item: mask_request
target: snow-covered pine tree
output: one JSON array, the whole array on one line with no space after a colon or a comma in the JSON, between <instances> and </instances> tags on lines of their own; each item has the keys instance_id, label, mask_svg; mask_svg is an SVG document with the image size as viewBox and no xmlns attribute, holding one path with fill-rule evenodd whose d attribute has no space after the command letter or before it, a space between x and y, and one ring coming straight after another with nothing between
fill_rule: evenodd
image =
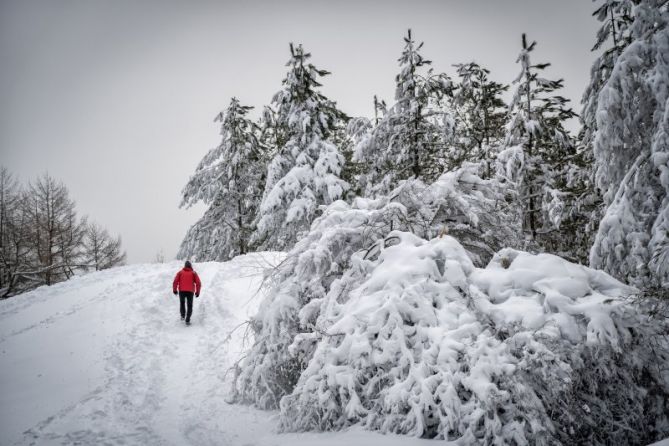
<instances>
[{"instance_id":1,"label":"snow-covered pine tree","mask_svg":"<svg viewBox=\"0 0 669 446\"><path fill-rule=\"evenodd\" d=\"M265 158L271 160L278 152L280 147L284 147L289 138L288 129L285 122L280 123L278 119L278 113L271 106L264 106L262 113L258 121L259 134L258 138L261 144L265 149Z\"/></svg>"},{"instance_id":2,"label":"snow-covered pine tree","mask_svg":"<svg viewBox=\"0 0 669 446\"><path fill-rule=\"evenodd\" d=\"M372 183L377 175L376 171L373 169L374 161L370 154L383 152L382 148L377 146L385 138L379 138L380 134L374 134L379 125L380 119L386 114L387 110L385 106L385 102L379 102L375 94L373 103L374 107L374 119L363 116L353 118L348 121L346 129L348 136L352 143L351 162L352 170L354 170L353 179L351 190L355 192L357 196L363 197L371 194Z\"/></svg>"},{"instance_id":3,"label":"snow-covered pine tree","mask_svg":"<svg viewBox=\"0 0 669 446\"><path fill-rule=\"evenodd\" d=\"M589 254L602 214L602 198L594 182L593 156L592 147L587 146L584 140L585 131L582 127L575 141L575 153L568 161L568 169L563 177L561 190L566 193L560 226L552 231L548 240L544 239L544 247L572 261L587 265L589 261Z\"/></svg>"},{"instance_id":4,"label":"snow-covered pine tree","mask_svg":"<svg viewBox=\"0 0 669 446\"><path fill-rule=\"evenodd\" d=\"M349 186L341 177L345 159L333 141L333 132L347 117L337 108L336 104L318 91L320 78L330 73L317 68L309 62L311 54L305 52L301 45L295 46L290 44L291 58L287 64L289 71L283 82L284 88L275 95L272 102L273 115L273 125L277 127L278 146L268 168L264 194L260 205L254 242L265 249L288 249L294 244L301 232L308 230L312 222L321 212L320 206L329 204L341 198Z\"/></svg>"},{"instance_id":5,"label":"snow-covered pine tree","mask_svg":"<svg viewBox=\"0 0 669 446\"><path fill-rule=\"evenodd\" d=\"M454 151L463 160L478 162L482 161L485 165L483 174L487 179L492 175L496 150L504 140L507 108L500 95L508 89L508 85L504 85L489 79L490 71L475 62L455 65L460 81L457 88L454 92L453 105L456 121Z\"/></svg>"},{"instance_id":6,"label":"snow-covered pine tree","mask_svg":"<svg viewBox=\"0 0 669 446\"><path fill-rule=\"evenodd\" d=\"M530 56L536 45L536 41L529 44L525 34L522 34L522 50L517 60L521 65L521 71L514 82L517 86L510 104L510 118L505 139L506 150L517 151L521 171L514 174L518 187L519 196L523 210L523 229L529 240L547 246L551 252L557 252L551 245L551 241L561 237L549 234L559 227L564 214L565 202L569 197L565 191L571 171L574 167L569 162L576 153L571 137L564 126L565 121L577 115L567 105L568 100L556 93L562 86L562 80L548 80L539 75L550 63L532 64Z\"/></svg>"},{"instance_id":7,"label":"snow-covered pine tree","mask_svg":"<svg viewBox=\"0 0 669 446\"><path fill-rule=\"evenodd\" d=\"M348 116L346 120L338 120L333 127L331 132L330 141L338 148L344 159L344 163L340 172L339 177L349 185L343 197L348 201L362 194L357 182L357 178L361 170L361 164L353 161L354 140L348 130L348 125L351 120Z\"/></svg>"},{"instance_id":8,"label":"snow-covered pine tree","mask_svg":"<svg viewBox=\"0 0 669 446\"><path fill-rule=\"evenodd\" d=\"M217 260L227 260L237 255L246 253L249 248L249 241L257 211L264 174L265 162L263 148L259 143L257 135L258 127L247 116L252 107L241 105L238 99L233 97L227 109L216 116L215 121L221 122L222 142L207 153L198 166L195 173L183 189L181 206L190 206L201 200L209 206L203 217L188 231L177 254L178 258L200 261Z\"/></svg>"},{"instance_id":9,"label":"snow-covered pine tree","mask_svg":"<svg viewBox=\"0 0 669 446\"><path fill-rule=\"evenodd\" d=\"M585 90L581 102L583 107L580 115L581 127L578 139L576 162L579 166L574 193L574 207L564 223L575 228L571 233L575 238L572 250L576 259L584 263L588 262L589 253L605 210L601 192L595 184L594 138L597 130L597 115L599 92L608 80L616 60L630 42L629 28L632 22L632 12L633 4L631 0L605 0L593 13L597 20L602 23L596 34L596 39L592 51L603 51L592 64L590 81Z\"/></svg>"},{"instance_id":10,"label":"snow-covered pine tree","mask_svg":"<svg viewBox=\"0 0 669 446\"><path fill-rule=\"evenodd\" d=\"M593 13L597 20L602 23L596 34L595 44L590 51L603 51L592 64L590 81L585 90L582 98L583 110L581 116L585 132L584 140L588 145L592 145L597 127L597 114L599 93L610 77L617 59L627 46L632 42L631 27L634 20L633 8L635 3L631 0L604 0L603 4L596 9Z\"/></svg>"},{"instance_id":11,"label":"snow-covered pine tree","mask_svg":"<svg viewBox=\"0 0 669 446\"><path fill-rule=\"evenodd\" d=\"M360 140L356 146L354 159L365 164L366 168L364 191L365 195L384 194L396 187L401 180L413 177L429 182L435 180L444 170L455 166L456 162L449 157L448 144L452 137L453 123L452 114L446 110L442 102L444 97L450 95L452 90L452 82L446 74L433 72L432 69L424 70L431 65L431 61L424 59L420 52L424 43L417 44L413 39L411 30L408 30L403 51L399 59L400 71L396 78L395 103L382 116L375 119L379 123L370 127L370 134Z\"/></svg>"},{"instance_id":12,"label":"snow-covered pine tree","mask_svg":"<svg viewBox=\"0 0 669 446\"><path fill-rule=\"evenodd\" d=\"M607 45L603 52L594 62L591 68L590 81L584 92L582 99L583 108L581 118L584 129L583 142L588 146L592 146L597 127L596 118L598 103L599 93L608 80L618 57L631 41L629 29L633 21L632 10L634 5L631 0L604 0L603 4L596 9L593 14L602 24L598 30L592 51L599 51Z\"/></svg>"},{"instance_id":13,"label":"snow-covered pine tree","mask_svg":"<svg viewBox=\"0 0 669 446\"><path fill-rule=\"evenodd\" d=\"M594 150L597 187L601 187L607 207L590 254L591 266L605 270L617 277L645 288L656 287L669 288L669 57L669 4L664 0L639 0L631 9L631 22L628 29L630 42L620 52L607 79L596 99L596 134L594 140Z\"/></svg>"}]
</instances>

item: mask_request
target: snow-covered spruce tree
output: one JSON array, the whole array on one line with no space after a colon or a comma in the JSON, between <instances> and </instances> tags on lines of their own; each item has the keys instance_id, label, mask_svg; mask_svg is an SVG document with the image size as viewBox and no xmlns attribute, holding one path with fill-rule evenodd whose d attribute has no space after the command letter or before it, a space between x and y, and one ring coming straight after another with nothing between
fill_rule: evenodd
<instances>
[{"instance_id":1,"label":"snow-covered spruce tree","mask_svg":"<svg viewBox=\"0 0 669 446\"><path fill-rule=\"evenodd\" d=\"M584 92L582 100L583 108L581 115L584 132L582 139L586 146L592 147L597 127L597 121L596 117L598 106L599 93L608 80L618 57L631 41L629 29L633 20L632 9L634 5L631 0L606 0L592 13L602 24L598 30L592 51L598 51L605 48L602 54L596 59L591 68L591 74L590 81Z\"/></svg>"},{"instance_id":2,"label":"snow-covered spruce tree","mask_svg":"<svg viewBox=\"0 0 669 446\"><path fill-rule=\"evenodd\" d=\"M653 342L661 328L644 323L647 319L623 298L634 291L606 274L545 254L534 255L509 249L501 250L485 269L476 268L463 248L453 237L443 236L428 241L408 232L393 231L371 249L354 254L345 273L332 282L327 293L303 307L299 314L299 323L312 325L311 330L298 334L289 350L294 355L310 358L293 391L281 400L281 428L288 431L334 430L357 424L375 430L448 440L467 445L644 444L667 434L668 384L659 364L668 364L666 344L657 347Z\"/></svg>"},{"instance_id":3,"label":"snow-covered spruce tree","mask_svg":"<svg viewBox=\"0 0 669 446\"><path fill-rule=\"evenodd\" d=\"M605 0L592 14L602 23L596 34L596 39L592 51L603 51L596 59L591 68L591 78L581 100L583 106L580 117L582 127L577 139L577 155L574 160L579 166L573 184L573 204L561 227L561 231L567 230L575 238L572 244L572 252L575 258L584 263L589 262L589 253L605 210L601 192L595 182L594 138L597 130L596 115L598 107L599 92L609 78L616 60L630 41L629 27L632 22L631 12L633 5L632 0Z\"/></svg>"},{"instance_id":4,"label":"snow-covered spruce tree","mask_svg":"<svg viewBox=\"0 0 669 446\"><path fill-rule=\"evenodd\" d=\"M287 64L289 71L283 82L284 88L275 95L272 102L274 125L279 128L280 144L269 164L264 194L260 205L254 242L264 249L288 249L295 243L300 233L309 229L311 222L320 214L320 206L329 204L341 198L349 186L341 177L344 158L332 140L333 130L347 117L336 108L336 104L318 92L319 79L330 72L318 69L309 62L311 55L303 50L301 44L296 47L290 44L291 58Z\"/></svg>"},{"instance_id":5,"label":"snow-covered spruce tree","mask_svg":"<svg viewBox=\"0 0 669 446\"><path fill-rule=\"evenodd\" d=\"M589 263L589 254L602 213L602 200L601 195L595 185L593 164L594 162L592 148L587 145L584 140L584 130L582 127L579 135L575 140L575 153L568 161L569 168L563 178L562 192L566 193L559 228L554 228L550 235L550 244L543 245L549 250L569 260L586 265Z\"/></svg>"},{"instance_id":6,"label":"snow-covered spruce tree","mask_svg":"<svg viewBox=\"0 0 669 446\"><path fill-rule=\"evenodd\" d=\"M352 254L361 250L372 252L381 248L385 235L393 229L402 229L430 238L441 232L445 226L465 240L469 255L479 262L488 260L494 251L504 245L518 243L519 236L512 231L519 225L505 207L500 206L501 187L495 180L483 180L477 176L478 165L466 165L460 169L444 174L433 185L426 185L419 179L404 180L390 194L373 199L356 198L351 205L339 201L327 207L322 216L315 220L309 233L297 243L273 277L271 290L259 313L254 319L255 342L244 362L235 388L238 400L266 408L276 407L283 396L291 392L300 374L311 357L312 352L307 348L292 352L287 349L299 333L312 333L314 321L322 311L322 304L334 281L349 268Z\"/></svg>"},{"instance_id":7,"label":"snow-covered spruce tree","mask_svg":"<svg viewBox=\"0 0 669 446\"><path fill-rule=\"evenodd\" d=\"M568 193L564 205L560 227L552 231L559 237L553 237L550 244L547 248L567 258L586 264L589 260L589 252L594 242L598 227L604 212L604 204L600 190L595 184L594 171L595 164L593 146L597 127L596 120L599 93L611 74L615 61L619 55L630 42L629 26L632 22L631 10L634 4L629 0L607 0L592 13L602 24L597 33L595 45L591 50L596 51L606 48L593 64L591 70L591 79L582 98L583 109L580 117L582 126L575 146L576 152L569 160L570 168L564 182L565 186L562 191Z\"/></svg>"},{"instance_id":8,"label":"snow-covered spruce tree","mask_svg":"<svg viewBox=\"0 0 669 446\"><path fill-rule=\"evenodd\" d=\"M458 87L454 92L453 105L455 116L455 138L453 151L458 154L460 159L484 163L484 177L489 178L493 174L495 157L497 148L501 146L505 136L505 128L507 113L507 108L501 97L502 93L509 87L489 79L490 71L474 62L456 65L457 73L460 79Z\"/></svg>"},{"instance_id":9,"label":"snow-covered spruce tree","mask_svg":"<svg viewBox=\"0 0 669 446\"><path fill-rule=\"evenodd\" d=\"M348 169L352 178L348 181L351 186L351 192L353 192L358 196L365 196L369 190L373 179L377 177L377 173L371 169L372 159L365 159L365 153L383 152L382 148L375 145L379 142L372 139L373 136L379 137L381 135L374 135L375 128L379 126L379 123L387 113L388 110L385 101L379 99L375 94L373 100L374 118L370 119L367 117L356 117L349 120L346 129L347 134L351 143L351 159L346 161L349 163Z\"/></svg>"},{"instance_id":10,"label":"snow-covered spruce tree","mask_svg":"<svg viewBox=\"0 0 669 446\"><path fill-rule=\"evenodd\" d=\"M181 206L190 206L201 200L209 207L202 218L188 231L177 254L178 258L200 261L216 260L222 261L247 252L259 201L264 175L264 162L263 147L259 144L257 136L258 128L247 116L252 107L241 105L237 98L232 98L227 109L216 117L215 121L221 122L222 142L207 153L184 188Z\"/></svg>"},{"instance_id":11,"label":"snow-covered spruce tree","mask_svg":"<svg viewBox=\"0 0 669 446\"><path fill-rule=\"evenodd\" d=\"M259 134L258 138L261 144L265 149L266 158L270 160L278 153L279 149L285 146L290 136L285 122L280 122L278 118L278 113L271 106L264 106L263 111L258 122Z\"/></svg>"},{"instance_id":12,"label":"snow-covered spruce tree","mask_svg":"<svg viewBox=\"0 0 669 446\"><path fill-rule=\"evenodd\" d=\"M567 191L569 179L575 166L571 161L575 154L575 148L572 139L564 126L566 120L577 115L567 105L568 100L556 93L562 86L562 80L550 80L540 77L541 71L548 67L548 63L532 64L530 56L536 45L536 41L528 44L525 34L522 34L522 50L517 60L521 65L521 70L515 82L516 87L510 106L510 119L505 140L506 150L521 152L515 156L522 161L518 164L521 170L515 174L524 217L523 228L526 235L532 243L536 242L545 249L554 252L559 251L553 245L560 242L561 238L555 231L559 226L564 215L565 201L570 199Z\"/></svg>"},{"instance_id":13,"label":"snow-covered spruce tree","mask_svg":"<svg viewBox=\"0 0 669 446\"><path fill-rule=\"evenodd\" d=\"M451 93L452 83L446 74L435 74L432 69L424 70L432 63L428 60L424 59L420 52L424 43L416 44L410 29L404 39L405 46L400 58L400 72L396 77L395 102L370 130L369 135L361 139L356 146L354 160L365 165L365 176L364 195L370 196L376 193L384 194L396 187L401 180L409 178L420 178L428 182L435 180L445 169L455 167L457 162L449 158L448 144L452 137L453 123L452 114L448 112L442 103L443 98Z\"/></svg>"},{"instance_id":14,"label":"snow-covered spruce tree","mask_svg":"<svg viewBox=\"0 0 669 446\"><path fill-rule=\"evenodd\" d=\"M348 201L356 197L361 195L361 190L358 186L357 178L361 172L362 165L353 161L354 153L354 141L348 129L348 124L352 121L348 116L346 120L337 120L331 131L330 141L338 148L344 160L339 176L343 181L347 183L348 188L342 198Z\"/></svg>"},{"instance_id":15,"label":"snow-covered spruce tree","mask_svg":"<svg viewBox=\"0 0 669 446\"><path fill-rule=\"evenodd\" d=\"M601 188L607 208L599 228L590 256L591 266L603 269L621 279L645 288L658 287L669 288L669 108L667 104L669 97L669 6L666 1L641 0L632 7L631 14L633 19L628 29L630 41L615 59L611 73L598 94L596 106L596 134L594 140L594 153L597 185Z\"/></svg>"}]
</instances>

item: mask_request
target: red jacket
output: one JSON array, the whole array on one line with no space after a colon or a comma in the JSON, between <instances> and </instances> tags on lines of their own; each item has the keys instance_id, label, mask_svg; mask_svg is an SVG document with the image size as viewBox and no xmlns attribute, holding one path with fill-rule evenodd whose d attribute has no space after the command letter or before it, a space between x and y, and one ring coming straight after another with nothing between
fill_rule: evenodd
<instances>
[{"instance_id":1,"label":"red jacket","mask_svg":"<svg viewBox=\"0 0 669 446\"><path fill-rule=\"evenodd\" d=\"M176 274L173 283L173 292L181 291L188 292L193 292L196 294L200 294L201 284L200 279L197 273L193 270L189 268L184 268Z\"/></svg>"}]
</instances>

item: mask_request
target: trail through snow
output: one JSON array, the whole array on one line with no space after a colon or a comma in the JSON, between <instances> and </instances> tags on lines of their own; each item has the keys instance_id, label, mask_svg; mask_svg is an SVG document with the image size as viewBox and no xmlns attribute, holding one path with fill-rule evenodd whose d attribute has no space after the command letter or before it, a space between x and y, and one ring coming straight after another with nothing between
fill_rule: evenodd
<instances>
[{"instance_id":1,"label":"trail through snow","mask_svg":"<svg viewBox=\"0 0 669 446\"><path fill-rule=\"evenodd\" d=\"M202 296L194 302L192 325L188 328L180 321L177 298L171 294L171 282L181 263L132 265L89 274L0 302L0 445L90 444L101 445L329 445L346 444L423 445L428 441L398 436L385 436L356 429L338 433L275 434L276 414L227 403L231 374L227 372L243 352L243 329L230 332L255 312L262 299L260 288L263 270L281 260L282 254L259 253L238 257L227 263L209 262L194 265L203 282Z\"/></svg>"}]
</instances>

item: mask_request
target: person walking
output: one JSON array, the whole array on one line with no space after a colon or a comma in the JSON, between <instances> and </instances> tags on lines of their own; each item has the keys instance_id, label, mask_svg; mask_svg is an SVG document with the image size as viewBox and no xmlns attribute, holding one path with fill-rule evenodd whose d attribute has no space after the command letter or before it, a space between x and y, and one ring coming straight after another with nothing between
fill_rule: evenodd
<instances>
[{"instance_id":1,"label":"person walking","mask_svg":"<svg viewBox=\"0 0 669 446\"><path fill-rule=\"evenodd\" d=\"M179 295L180 301L180 309L181 319L185 321L186 325L190 325L190 319L192 314L193 302L193 296L199 297L201 289L201 282L199 276L193 269L190 261L186 261L184 268L179 271L176 275L173 282L173 293Z\"/></svg>"}]
</instances>

